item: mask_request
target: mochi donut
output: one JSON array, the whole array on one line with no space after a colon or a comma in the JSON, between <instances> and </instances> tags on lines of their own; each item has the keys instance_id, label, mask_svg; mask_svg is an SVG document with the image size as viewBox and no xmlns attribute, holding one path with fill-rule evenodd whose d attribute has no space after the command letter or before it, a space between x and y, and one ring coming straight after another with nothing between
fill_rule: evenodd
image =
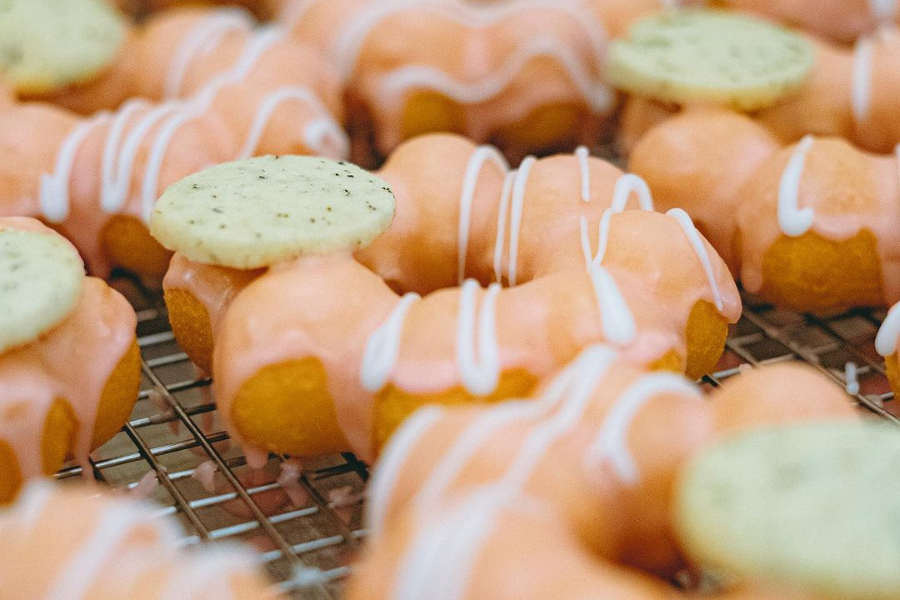
<instances>
[{"instance_id":1,"label":"mochi donut","mask_svg":"<svg viewBox=\"0 0 900 600\"><path fill-rule=\"evenodd\" d=\"M875 31L878 27L891 27L897 24L900 13L900 4L895 0L819 0L813 5L802 0L715 0L716 4L744 11L752 12L808 31L823 37L846 43L854 42L861 35Z\"/></svg>"},{"instance_id":2,"label":"mochi donut","mask_svg":"<svg viewBox=\"0 0 900 600\"><path fill-rule=\"evenodd\" d=\"M451 135L434 135L407 142L376 177L346 163L286 156L240 161L201 172L170 187L155 208L150 228L164 247L179 251L164 286L177 337L193 356L208 360L208 343L214 340L212 368L222 420L255 464L270 450L300 456L352 449L361 456L372 457L398 423L421 404L492 401L529 392L540 378L559 368L591 342L613 342L637 362L698 375L711 369L721 353L728 325L740 316L740 299L725 267L681 210L665 215L646 210L622 212L635 190L644 208L651 208L642 181L582 152L527 161L511 173L495 150Z\"/></svg>"},{"instance_id":3,"label":"mochi donut","mask_svg":"<svg viewBox=\"0 0 900 600\"><path fill-rule=\"evenodd\" d=\"M588 348L544 386L538 398L486 407L429 407L414 414L393 437L373 471L366 517L370 535L363 558L349 581L346 597L352 600L431 598L441 600L472 598L676 598L684 595L663 581L687 565L672 513L679 476L686 462L712 443L746 431L798 422L839 422L854 419L855 412L840 389L807 367L788 365L743 374L705 400L696 386L673 374L644 372L606 346ZM796 375L807 387L782 385Z\"/></svg>"},{"instance_id":4,"label":"mochi donut","mask_svg":"<svg viewBox=\"0 0 900 600\"><path fill-rule=\"evenodd\" d=\"M418 134L440 131L461 133L479 142L493 142L516 161L527 154L570 149L579 143L592 143L612 111L616 100L603 75L603 64L608 40L638 16L669 7L675 3L661 0L529 0L521 2L472 2L465 0L289 0L280 19L299 38L314 44L337 67L348 97L350 127L355 137L384 157L402 141Z\"/></svg>"},{"instance_id":5,"label":"mochi donut","mask_svg":"<svg viewBox=\"0 0 900 600\"><path fill-rule=\"evenodd\" d=\"M806 134L842 136L865 150L881 153L891 153L900 141L900 127L895 116L900 108L900 74L900 36L894 27L859 39L853 47L837 45L808 36L804 42L815 53L812 69L800 88L786 95L778 86L770 86L771 90L781 96L776 102L749 113L784 143L796 142ZM624 151L628 153L636 140L654 124L692 105L659 89L652 89L647 85L637 89L628 78L617 77L617 46L613 45L608 66L613 84L632 94L623 107L620 130L616 134ZM697 26L693 34L719 40L722 50L716 58L737 80L746 78L745 64L731 55L739 45L732 40L721 38L715 27L706 28ZM635 40L629 41L624 42L639 54L647 50L658 51L658 47ZM668 71L658 69L646 75L660 84L668 78ZM784 69L784 63L776 63L778 71Z\"/></svg>"},{"instance_id":6,"label":"mochi donut","mask_svg":"<svg viewBox=\"0 0 900 600\"><path fill-rule=\"evenodd\" d=\"M122 296L99 279L84 276L84 266L72 244L34 219L0 218L0 338L0 503L13 500L25 480L55 473L69 455L88 468L89 452L113 437L129 417L138 394L140 379L140 358L136 340L134 311Z\"/></svg>"},{"instance_id":7,"label":"mochi donut","mask_svg":"<svg viewBox=\"0 0 900 600\"><path fill-rule=\"evenodd\" d=\"M623 211L631 195L636 193L643 208L653 207L641 181L588 154L582 147L573 154L526 160L513 172L495 149L451 135L433 134L405 142L376 174L388 183L397 197L397 215L388 230L354 255L398 292L423 294L458 285L468 277L484 283L518 284L592 262L636 273L657 293L666 298L679 335L688 339L687 372L695 378L712 369L720 354L729 323L739 318L740 304L734 286L718 258L680 210L668 216L644 211ZM235 270L189 259L177 252L163 283L175 335L190 357L207 371L211 366L211 347L221 315L236 293L263 272L259 270ZM683 253L689 259L674 262L670 256Z\"/></svg>"},{"instance_id":8,"label":"mochi donut","mask_svg":"<svg viewBox=\"0 0 900 600\"><path fill-rule=\"evenodd\" d=\"M209 165L264 153L318 153L341 158L347 151L347 140L334 115L340 115L340 96L336 80L319 58L276 28L255 28L243 13L196 10L161 16L132 36L126 45L127 55L105 80L67 92L67 97L100 97L111 105L135 95L112 112L102 111L84 118L44 103L20 102L0 108L0 149L5 157L0 166L0 215L23 215L42 219L70 238L85 258L91 273L105 276L113 266L121 266L157 281L165 272L170 256L148 236L145 224L157 195L170 184ZM114 98L106 97L111 84L120 94Z\"/></svg>"},{"instance_id":9,"label":"mochi donut","mask_svg":"<svg viewBox=\"0 0 900 600\"><path fill-rule=\"evenodd\" d=\"M889 306L900 300L900 265L898 157L894 154L882 156L865 153L841 138L808 136L786 148L749 117L720 109L691 110L658 125L639 141L629 160L629 167L648 182L661 208L680 207L692 214L705 234L746 289L780 305L806 311L830 312L857 306Z\"/></svg>"},{"instance_id":10,"label":"mochi donut","mask_svg":"<svg viewBox=\"0 0 900 600\"><path fill-rule=\"evenodd\" d=\"M0 530L3 542L0 546L0 585L9 598L52 598L162 600L177 598L181 600L275 600L283 597L257 570L258 559L250 549L222 544L193 550L183 550L184 533L175 521L159 516L159 507L122 496L100 493L96 490L72 485L56 486L42 482L29 485L14 505L0 515Z\"/></svg>"}]
</instances>

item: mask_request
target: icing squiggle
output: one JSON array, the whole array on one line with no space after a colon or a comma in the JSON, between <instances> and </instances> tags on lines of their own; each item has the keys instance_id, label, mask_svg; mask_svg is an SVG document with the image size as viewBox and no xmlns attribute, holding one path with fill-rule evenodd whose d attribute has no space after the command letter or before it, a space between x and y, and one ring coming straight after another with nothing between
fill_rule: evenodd
<instances>
[{"instance_id":1,"label":"icing squiggle","mask_svg":"<svg viewBox=\"0 0 900 600\"><path fill-rule=\"evenodd\" d=\"M632 314L615 281L606 269L592 264L588 270L601 316L604 336L610 341L618 345L625 345L633 341L636 335L636 325Z\"/></svg>"},{"instance_id":2,"label":"icing squiggle","mask_svg":"<svg viewBox=\"0 0 900 600\"><path fill-rule=\"evenodd\" d=\"M722 296L713 270L711 261L708 250L699 232L690 217L683 209L677 208L673 208L666 212L666 215L675 219L684 231L695 253L698 257L706 275L716 308L721 312L723 308Z\"/></svg>"},{"instance_id":3,"label":"icing squiggle","mask_svg":"<svg viewBox=\"0 0 900 600\"><path fill-rule=\"evenodd\" d=\"M871 101L871 90L872 80L874 43L871 38L862 38L854 45L852 68L851 100L852 114L856 123L863 122L867 117L870 109Z\"/></svg>"},{"instance_id":4,"label":"icing squiggle","mask_svg":"<svg viewBox=\"0 0 900 600\"><path fill-rule=\"evenodd\" d=\"M875 346L877 353L883 357L889 357L897 352L898 338L900 338L900 302L891 308L878 331L875 341Z\"/></svg>"},{"instance_id":5,"label":"icing squiggle","mask_svg":"<svg viewBox=\"0 0 900 600\"><path fill-rule=\"evenodd\" d=\"M599 266L603 261L608 244L610 222L613 215L624 211L628 201L633 193L637 193L640 210L654 211L652 195L646 182L639 176L632 174L624 174L618 178L615 185L611 207L605 210L598 225L598 246L596 252L592 258L587 217L580 217L580 239L586 264L590 265Z\"/></svg>"},{"instance_id":6,"label":"icing squiggle","mask_svg":"<svg viewBox=\"0 0 900 600\"><path fill-rule=\"evenodd\" d=\"M793 237L801 236L811 228L814 220L814 211L812 207L799 208L799 187L805 165L805 159L814 142L814 138L808 134L796 146L787 164L780 181L778 191L777 219L781 231L786 235Z\"/></svg>"},{"instance_id":7,"label":"icing squiggle","mask_svg":"<svg viewBox=\"0 0 900 600\"><path fill-rule=\"evenodd\" d=\"M574 152L575 155L578 160L581 177L581 200L588 203L591 199L590 194L590 169L588 160L589 156L588 148L584 146L578 146Z\"/></svg>"},{"instance_id":8,"label":"icing squiggle","mask_svg":"<svg viewBox=\"0 0 900 600\"><path fill-rule=\"evenodd\" d=\"M495 391L500 376L499 347L496 325L496 300L502 286L495 283L489 286L482 302L480 309L476 309L476 297L481 288L476 280L465 280L460 290L456 345L457 364L463 385L468 392L481 397Z\"/></svg>"},{"instance_id":9,"label":"icing squiggle","mask_svg":"<svg viewBox=\"0 0 900 600\"><path fill-rule=\"evenodd\" d=\"M471 225L471 213L477 182L485 163L489 161L493 163L505 173L510 169L506 160L495 147L488 145L483 145L476 148L470 157L465 170L459 204L458 260L458 280L461 284L465 278L465 271L469 237Z\"/></svg>"},{"instance_id":10,"label":"icing squiggle","mask_svg":"<svg viewBox=\"0 0 900 600\"><path fill-rule=\"evenodd\" d=\"M444 411L439 405L428 405L413 413L390 438L379 458L377 469L369 486L365 508L367 516L366 520L374 536L380 535L386 510L390 502L390 495L395 487L402 467L415 445L422 436L433 428Z\"/></svg>"},{"instance_id":11,"label":"icing squiggle","mask_svg":"<svg viewBox=\"0 0 900 600\"><path fill-rule=\"evenodd\" d=\"M178 97L188 69L193 61L201 54L210 52L217 48L228 34L234 32L248 33L252 27L253 21L245 11L238 9L221 9L208 18L202 20L194 26L182 40L167 71L163 97L170 99Z\"/></svg>"},{"instance_id":12,"label":"icing squiggle","mask_svg":"<svg viewBox=\"0 0 900 600\"><path fill-rule=\"evenodd\" d=\"M633 420L642 407L655 395L671 392L702 399L702 395L697 388L682 377L671 373L652 373L644 376L625 390L616 401L585 456L586 467L591 470L596 470L601 463L608 461L622 482L632 487L639 482L639 474L633 458L628 449L627 440L628 431Z\"/></svg>"},{"instance_id":13,"label":"icing squiggle","mask_svg":"<svg viewBox=\"0 0 900 600\"><path fill-rule=\"evenodd\" d=\"M364 351L361 367L361 382L364 388L371 392L375 392L383 388L394 368L399 352L399 347L406 316L414 303L422 297L417 293L406 293L390 313L384 323L369 336Z\"/></svg>"}]
</instances>

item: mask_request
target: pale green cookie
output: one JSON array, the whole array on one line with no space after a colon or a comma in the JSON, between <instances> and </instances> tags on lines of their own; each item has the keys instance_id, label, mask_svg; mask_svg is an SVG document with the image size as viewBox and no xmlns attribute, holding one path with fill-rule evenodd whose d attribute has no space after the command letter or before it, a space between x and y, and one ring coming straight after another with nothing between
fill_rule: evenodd
<instances>
[{"instance_id":1,"label":"pale green cookie","mask_svg":"<svg viewBox=\"0 0 900 600\"><path fill-rule=\"evenodd\" d=\"M265 156L221 164L185 178L169 187L155 205L150 222L151 234L166 248L180 252L192 261L240 269L260 268L306 255L319 255L343 251L354 251L367 245L389 227L395 211L394 197L386 182L350 163L305 156Z\"/></svg>"},{"instance_id":2,"label":"pale green cookie","mask_svg":"<svg viewBox=\"0 0 900 600\"><path fill-rule=\"evenodd\" d=\"M0 352L31 342L63 321L72 311L79 300L85 277L83 262L75 249L67 240L55 234L7 229L0 231Z\"/></svg>"},{"instance_id":3,"label":"pale green cookie","mask_svg":"<svg viewBox=\"0 0 900 600\"><path fill-rule=\"evenodd\" d=\"M711 103L722 104L745 110L753 110L766 107L799 88L806 80L814 63L814 48L803 37L786 29L748 16L721 10L687 9L660 13L634 23L626 38L612 43L607 64L607 76L614 86L629 93L673 103Z\"/></svg>"},{"instance_id":4,"label":"pale green cookie","mask_svg":"<svg viewBox=\"0 0 900 600\"><path fill-rule=\"evenodd\" d=\"M900 429L889 425L849 421L841 423L804 425L757 430L720 442L694 459L683 472L677 494L675 515L682 545L693 559L741 578L767 582L829 598L868 600L894 600L900 597Z\"/></svg>"},{"instance_id":5,"label":"pale green cookie","mask_svg":"<svg viewBox=\"0 0 900 600\"><path fill-rule=\"evenodd\" d=\"M102 0L0 0L0 77L8 81L18 92L26 94L40 94L92 79L109 66L115 58L126 32L126 24L123 17L112 7Z\"/></svg>"}]
</instances>

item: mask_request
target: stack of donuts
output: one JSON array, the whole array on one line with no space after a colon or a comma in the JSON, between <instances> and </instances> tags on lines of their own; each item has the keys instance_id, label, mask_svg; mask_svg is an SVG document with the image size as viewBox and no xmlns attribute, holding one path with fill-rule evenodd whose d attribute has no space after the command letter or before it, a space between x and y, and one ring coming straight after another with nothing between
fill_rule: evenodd
<instances>
[{"instance_id":1,"label":"stack of donuts","mask_svg":"<svg viewBox=\"0 0 900 600\"><path fill-rule=\"evenodd\" d=\"M706 399L693 381L714 370L742 307L738 286L781 307L821 313L900 302L900 168L898 164L896 1L826 1L815 11L794 0L719 0L712 11L663 0L246 0L202 8L173 0L7 0L0 15L0 503L15 502L0 517L0 588L17 597L278 598L242 551L176 551L180 532L131 501L37 483L71 458L82 464L129 419L141 377L133 311L101 278L121 267L162 288L174 334L194 364L213 377L220 421L256 470L275 452L295 459L351 451L374 466L366 514L372 538L346 592L350 599L671 598L703 595L685 582L711 569L722 577L712 598L900 600L891 512L900 495L891 473L868 455L900 456L900 435L860 420L847 395L812 371L791 364L742 374ZM889 311L876 341L892 386L900 392L900 304ZM613 141L628 171L594 155ZM859 539L869 544L865 562L845 559ZM837 520L825 509L843 504L852 518Z\"/></svg>"}]
</instances>

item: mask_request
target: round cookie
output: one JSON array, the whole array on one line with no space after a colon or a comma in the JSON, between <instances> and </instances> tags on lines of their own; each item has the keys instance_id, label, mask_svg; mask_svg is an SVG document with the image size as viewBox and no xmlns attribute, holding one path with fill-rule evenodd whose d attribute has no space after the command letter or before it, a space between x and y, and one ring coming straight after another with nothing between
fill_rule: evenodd
<instances>
[{"instance_id":1,"label":"round cookie","mask_svg":"<svg viewBox=\"0 0 900 600\"><path fill-rule=\"evenodd\" d=\"M84 282L84 265L73 244L36 223L30 230L6 229L0 224L0 310L0 353L22 344L28 343L57 325L67 317L79 301Z\"/></svg>"},{"instance_id":2,"label":"round cookie","mask_svg":"<svg viewBox=\"0 0 900 600\"><path fill-rule=\"evenodd\" d=\"M386 182L350 163L314 157L285 155L260 157L221 164L183 179L168 188L154 207L150 225L152 235L168 249L178 251L192 261L239 269L260 268L306 255L322 255L338 251L354 251L365 246L389 227L395 208L394 196Z\"/></svg>"},{"instance_id":3,"label":"round cookie","mask_svg":"<svg viewBox=\"0 0 900 600\"><path fill-rule=\"evenodd\" d=\"M89 80L107 68L115 58L126 32L125 20L116 10L101 0L6 0L0 3L0 77L6 80L20 93L33 94L47 93L66 86Z\"/></svg>"},{"instance_id":4,"label":"round cookie","mask_svg":"<svg viewBox=\"0 0 900 600\"><path fill-rule=\"evenodd\" d=\"M634 23L626 37L611 46L606 72L613 85L627 92L668 102L681 103L715 103L729 105L744 110L755 110L769 106L804 83L813 66L814 54L812 46L801 36L779 27L750 17L724 11L691 9L659 13Z\"/></svg>"},{"instance_id":5,"label":"round cookie","mask_svg":"<svg viewBox=\"0 0 900 600\"><path fill-rule=\"evenodd\" d=\"M694 559L746 579L769 582L831 598L879 600L900 599L900 573L895 566L900 562L896 515L900 509L900 482L894 470L900 458L900 431L878 423L826 423L754 430L718 443L696 457L683 471L677 494L676 519L684 547Z\"/></svg>"}]
</instances>

